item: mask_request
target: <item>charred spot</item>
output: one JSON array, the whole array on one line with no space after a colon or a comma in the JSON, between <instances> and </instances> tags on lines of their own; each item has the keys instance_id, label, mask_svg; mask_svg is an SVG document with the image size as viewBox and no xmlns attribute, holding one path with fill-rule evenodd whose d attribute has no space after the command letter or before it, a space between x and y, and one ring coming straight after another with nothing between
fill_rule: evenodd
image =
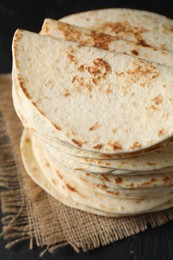
<instances>
[{"instance_id":1,"label":"charred spot","mask_svg":"<svg viewBox=\"0 0 173 260\"><path fill-rule=\"evenodd\" d=\"M158 163L149 162L145 163L150 166L158 165L156 164Z\"/></svg>"},{"instance_id":2,"label":"charred spot","mask_svg":"<svg viewBox=\"0 0 173 260\"><path fill-rule=\"evenodd\" d=\"M85 69L85 68L84 64L83 64L79 66L78 69L79 72L83 72Z\"/></svg>"},{"instance_id":3,"label":"charred spot","mask_svg":"<svg viewBox=\"0 0 173 260\"><path fill-rule=\"evenodd\" d=\"M57 23L57 27L63 34L65 39L71 41L79 41L79 40L81 37L81 32L74 26L66 23L60 22Z\"/></svg>"},{"instance_id":4,"label":"charred spot","mask_svg":"<svg viewBox=\"0 0 173 260\"><path fill-rule=\"evenodd\" d=\"M105 163L106 166L110 166L110 163L108 162Z\"/></svg>"},{"instance_id":5,"label":"charred spot","mask_svg":"<svg viewBox=\"0 0 173 260\"><path fill-rule=\"evenodd\" d=\"M58 126L55 122L51 122L54 127L58 130L61 131L62 130L60 126Z\"/></svg>"},{"instance_id":6,"label":"charred spot","mask_svg":"<svg viewBox=\"0 0 173 260\"><path fill-rule=\"evenodd\" d=\"M99 122L96 122L96 123L88 129L91 131L93 131L99 128L100 125Z\"/></svg>"},{"instance_id":7,"label":"charred spot","mask_svg":"<svg viewBox=\"0 0 173 260\"><path fill-rule=\"evenodd\" d=\"M132 54L137 56L138 54L139 56L139 52L135 50L131 50L131 52Z\"/></svg>"},{"instance_id":8,"label":"charred spot","mask_svg":"<svg viewBox=\"0 0 173 260\"><path fill-rule=\"evenodd\" d=\"M102 178L107 181L109 182L110 181L108 177L106 175L102 175Z\"/></svg>"},{"instance_id":9,"label":"charred spot","mask_svg":"<svg viewBox=\"0 0 173 260\"><path fill-rule=\"evenodd\" d=\"M113 33L114 35L120 37L118 38L123 38L124 35L131 35L138 41L139 41L143 38L142 37L141 35L145 32L147 32L147 30L146 29L142 27L132 26L126 21L122 21L124 22L107 22L103 24L100 26L96 26L96 28L93 28L97 31L106 31L106 33Z\"/></svg>"},{"instance_id":10,"label":"charred spot","mask_svg":"<svg viewBox=\"0 0 173 260\"><path fill-rule=\"evenodd\" d=\"M28 99L31 99L31 97L29 93L25 87L24 85L24 81L21 75L17 75L17 78L20 86L24 93Z\"/></svg>"},{"instance_id":11,"label":"charred spot","mask_svg":"<svg viewBox=\"0 0 173 260\"><path fill-rule=\"evenodd\" d=\"M140 148L142 146L140 142L137 141L133 143L130 147L132 149Z\"/></svg>"},{"instance_id":12,"label":"charred spot","mask_svg":"<svg viewBox=\"0 0 173 260\"><path fill-rule=\"evenodd\" d=\"M157 96L151 100L157 105L160 105L163 101L163 97L160 95Z\"/></svg>"},{"instance_id":13,"label":"charred spot","mask_svg":"<svg viewBox=\"0 0 173 260\"><path fill-rule=\"evenodd\" d=\"M78 147L82 147L82 142L78 140L74 139L72 139L72 142L78 146Z\"/></svg>"},{"instance_id":14,"label":"charred spot","mask_svg":"<svg viewBox=\"0 0 173 260\"><path fill-rule=\"evenodd\" d=\"M60 179L63 179L62 175L60 174L59 170L56 170L56 174L58 175Z\"/></svg>"},{"instance_id":15,"label":"charred spot","mask_svg":"<svg viewBox=\"0 0 173 260\"><path fill-rule=\"evenodd\" d=\"M80 171L84 171L84 168L74 168L74 170Z\"/></svg>"},{"instance_id":16,"label":"charred spot","mask_svg":"<svg viewBox=\"0 0 173 260\"><path fill-rule=\"evenodd\" d=\"M122 147L119 141L114 141L116 142L109 142L108 145L112 147L114 151L118 150L122 150Z\"/></svg>"},{"instance_id":17,"label":"charred spot","mask_svg":"<svg viewBox=\"0 0 173 260\"><path fill-rule=\"evenodd\" d=\"M30 138L26 138L25 141L26 143L30 143L31 142Z\"/></svg>"},{"instance_id":18,"label":"charred spot","mask_svg":"<svg viewBox=\"0 0 173 260\"><path fill-rule=\"evenodd\" d=\"M147 48L153 47L151 45L147 44L145 40L144 39L140 39L142 40L139 40L137 44L142 46L145 47L149 47Z\"/></svg>"},{"instance_id":19,"label":"charred spot","mask_svg":"<svg viewBox=\"0 0 173 260\"><path fill-rule=\"evenodd\" d=\"M107 191L107 193L118 196L119 194L119 192Z\"/></svg>"},{"instance_id":20,"label":"charred spot","mask_svg":"<svg viewBox=\"0 0 173 260\"><path fill-rule=\"evenodd\" d=\"M97 145L93 146L93 148L99 150L103 148L103 144L95 144Z\"/></svg>"},{"instance_id":21,"label":"charred spot","mask_svg":"<svg viewBox=\"0 0 173 260\"><path fill-rule=\"evenodd\" d=\"M50 165L47 161L45 164L46 167L50 167Z\"/></svg>"},{"instance_id":22,"label":"charred spot","mask_svg":"<svg viewBox=\"0 0 173 260\"><path fill-rule=\"evenodd\" d=\"M133 187L134 185L134 183L131 183L127 185L129 187Z\"/></svg>"},{"instance_id":23,"label":"charred spot","mask_svg":"<svg viewBox=\"0 0 173 260\"><path fill-rule=\"evenodd\" d=\"M75 64L77 64L77 61L75 57L73 57L75 56L70 53L67 53L67 56L71 63L72 62Z\"/></svg>"},{"instance_id":24,"label":"charred spot","mask_svg":"<svg viewBox=\"0 0 173 260\"><path fill-rule=\"evenodd\" d=\"M122 178L120 177L116 177L115 180L116 183L118 184L122 183Z\"/></svg>"},{"instance_id":25,"label":"charred spot","mask_svg":"<svg viewBox=\"0 0 173 260\"><path fill-rule=\"evenodd\" d=\"M167 176L163 178L163 181L166 182L170 181L170 177Z\"/></svg>"},{"instance_id":26,"label":"charred spot","mask_svg":"<svg viewBox=\"0 0 173 260\"><path fill-rule=\"evenodd\" d=\"M70 91L67 89L66 88L63 94L63 96L67 97L70 96Z\"/></svg>"},{"instance_id":27,"label":"charred spot","mask_svg":"<svg viewBox=\"0 0 173 260\"><path fill-rule=\"evenodd\" d=\"M94 32L96 31L92 31L90 35L91 35L92 38L94 43L93 44L94 47L106 50L109 50L109 45L110 43L113 39L113 37L107 34L99 33Z\"/></svg>"},{"instance_id":28,"label":"charred spot","mask_svg":"<svg viewBox=\"0 0 173 260\"><path fill-rule=\"evenodd\" d=\"M164 129L162 129L158 131L158 136L162 136L166 134L166 130Z\"/></svg>"},{"instance_id":29,"label":"charred spot","mask_svg":"<svg viewBox=\"0 0 173 260\"><path fill-rule=\"evenodd\" d=\"M66 184L66 187L73 192L77 192L77 190L70 185L68 184Z\"/></svg>"},{"instance_id":30,"label":"charred spot","mask_svg":"<svg viewBox=\"0 0 173 260\"><path fill-rule=\"evenodd\" d=\"M55 179L51 178L53 179L51 179L54 185L56 185L57 184Z\"/></svg>"}]
</instances>

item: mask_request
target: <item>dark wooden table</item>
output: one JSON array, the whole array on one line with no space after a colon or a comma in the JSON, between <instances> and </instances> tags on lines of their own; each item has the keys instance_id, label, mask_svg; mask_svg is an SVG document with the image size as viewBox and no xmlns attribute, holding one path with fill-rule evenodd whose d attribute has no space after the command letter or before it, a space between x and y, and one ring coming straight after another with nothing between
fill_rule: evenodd
<instances>
[{"instance_id":1,"label":"dark wooden table","mask_svg":"<svg viewBox=\"0 0 173 260\"><path fill-rule=\"evenodd\" d=\"M93 9L113 7L121 7L147 10L159 13L173 18L173 1L157 1L151 0L147 1L133 0L129 1L117 0L50 0L47 1L35 0L0 0L0 72L11 72L11 43L13 34L16 28L22 28L33 31L38 32L45 17L48 17L57 19L71 13ZM120 260L173 260L173 221L160 227L153 229L148 229L148 231L133 236L113 244L107 246L103 248L97 249L88 253L75 253L70 246L60 249L53 255L46 253L42 259L51 260L55 259L60 260L72 260L76 259L81 260L107 259L111 260L115 259ZM29 244L25 243L12 250L5 250L5 241L0 237L0 260L34 260L39 259L40 248L30 251L26 248Z\"/></svg>"}]
</instances>

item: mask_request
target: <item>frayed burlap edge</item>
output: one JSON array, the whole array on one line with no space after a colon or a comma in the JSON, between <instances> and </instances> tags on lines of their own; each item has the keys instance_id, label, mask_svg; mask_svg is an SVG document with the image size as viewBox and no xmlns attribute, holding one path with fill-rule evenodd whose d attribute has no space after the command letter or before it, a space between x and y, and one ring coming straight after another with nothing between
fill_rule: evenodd
<instances>
[{"instance_id":1,"label":"frayed burlap edge","mask_svg":"<svg viewBox=\"0 0 173 260\"><path fill-rule=\"evenodd\" d=\"M2 219L3 229L3 235L7 242L6 247L10 248L25 240L29 240L29 248L32 249L34 244L41 247L45 247L44 251L48 250L53 253L57 248L70 244L78 253L80 250L87 251L100 247L146 230L149 224L153 228L167 222L173 219L173 208L159 212L147 214L139 216L118 218L109 218L98 216L70 208L57 201L45 192L32 181L26 173L21 163L19 151L19 139L21 134L22 128L16 116L12 105L11 94L11 80L10 75L0 75L0 91L1 95L0 100L0 187L2 188L1 195L1 207L3 215Z\"/></svg>"}]
</instances>

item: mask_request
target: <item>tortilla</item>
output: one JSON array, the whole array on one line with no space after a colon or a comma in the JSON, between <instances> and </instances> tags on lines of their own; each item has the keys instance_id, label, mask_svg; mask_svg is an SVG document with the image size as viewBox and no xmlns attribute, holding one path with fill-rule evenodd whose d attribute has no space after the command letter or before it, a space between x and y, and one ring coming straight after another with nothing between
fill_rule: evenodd
<instances>
[{"instance_id":1,"label":"tortilla","mask_svg":"<svg viewBox=\"0 0 173 260\"><path fill-rule=\"evenodd\" d=\"M136 43L113 36L107 34L99 33L96 31L62 22L57 20L45 19L40 33L43 35L49 35L49 36L66 40L80 43L81 45L94 46L94 47L118 53L121 53L136 57L143 59L161 64L168 66L173 67L173 52L171 52L153 47L151 45L150 49L148 46L138 45Z\"/></svg>"},{"instance_id":2,"label":"tortilla","mask_svg":"<svg viewBox=\"0 0 173 260\"><path fill-rule=\"evenodd\" d=\"M102 215L109 216L117 216L126 215L137 214L148 211L157 210L167 203L170 206L171 195L162 196L162 198L154 198L140 201L138 200L131 200L117 199L110 196L106 196L96 192L87 189L81 188L79 185L72 181L70 181L70 184L64 175L63 178L59 178L59 183L53 178L51 184L48 178L53 177L51 168L45 158L43 158L44 164L42 161L40 166L38 161L36 161L32 151L32 141L29 135L25 132L22 137L21 142L21 150L22 158L25 168L30 176L41 186L44 188L46 187L47 191L64 203L68 205L70 204L69 201L75 201L69 206L85 209L90 212L98 212ZM54 184L55 189L51 188ZM39 149L36 153L39 154ZM40 154L44 157L43 153ZM47 164L47 167L44 166Z\"/></svg>"},{"instance_id":3,"label":"tortilla","mask_svg":"<svg viewBox=\"0 0 173 260\"><path fill-rule=\"evenodd\" d=\"M173 27L173 20L159 14L153 13L147 11L116 8L109 9L104 9L78 13L79 14L73 14L67 17L63 17L60 21L64 22L78 26L85 27L91 29L100 33L104 33L134 42L138 45L143 46L150 48L150 46L159 48L165 50L173 51L173 33L172 35Z\"/></svg>"},{"instance_id":4,"label":"tortilla","mask_svg":"<svg viewBox=\"0 0 173 260\"><path fill-rule=\"evenodd\" d=\"M109 52L91 47L83 46L79 48L78 44L35 34L33 33L18 30L15 34L13 42L13 54L14 62L13 67L19 87L26 97L37 109L56 129L56 138L62 141L69 143L75 147L92 151L102 152L110 154L133 152L148 148L172 137L173 131L172 119L173 119L171 90L172 84L172 70L171 68L131 57L126 55ZM64 77L64 69L66 72L66 77ZM33 80L37 77L37 81ZM82 82L78 81L82 78ZM41 102L37 101L41 98ZM138 120L138 124L134 123ZM145 136L143 133L145 128Z\"/></svg>"}]
</instances>

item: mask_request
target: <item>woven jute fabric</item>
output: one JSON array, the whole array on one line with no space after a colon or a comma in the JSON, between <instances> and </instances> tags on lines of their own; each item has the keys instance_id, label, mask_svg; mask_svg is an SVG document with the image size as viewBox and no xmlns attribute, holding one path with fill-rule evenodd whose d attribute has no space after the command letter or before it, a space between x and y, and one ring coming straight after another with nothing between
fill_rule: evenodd
<instances>
[{"instance_id":1,"label":"woven jute fabric","mask_svg":"<svg viewBox=\"0 0 173 260\"><path fill-rule=\"evenodd\" d=\"M17 117L13 107L11 95L11 77L9 73L6 75L0 75L0 167L1 207L3 215L2 219L3 229L3 235L7 242L6 247L10 248L16 244L28 239L31 250L34 244L38 246L43 247L52 252L59 247L69 244L77 251L81 250L86 251L106 245L142 231L146 230L148 226L155 227L165 223L173 219L173 208L156 213L146 214L139 216L115 218L98 216L68 207L59 202L49 195L32 181L23 168L20 156L19 147L19 143L22 130L22 125Z\"/></svg>"}]
</instances>

